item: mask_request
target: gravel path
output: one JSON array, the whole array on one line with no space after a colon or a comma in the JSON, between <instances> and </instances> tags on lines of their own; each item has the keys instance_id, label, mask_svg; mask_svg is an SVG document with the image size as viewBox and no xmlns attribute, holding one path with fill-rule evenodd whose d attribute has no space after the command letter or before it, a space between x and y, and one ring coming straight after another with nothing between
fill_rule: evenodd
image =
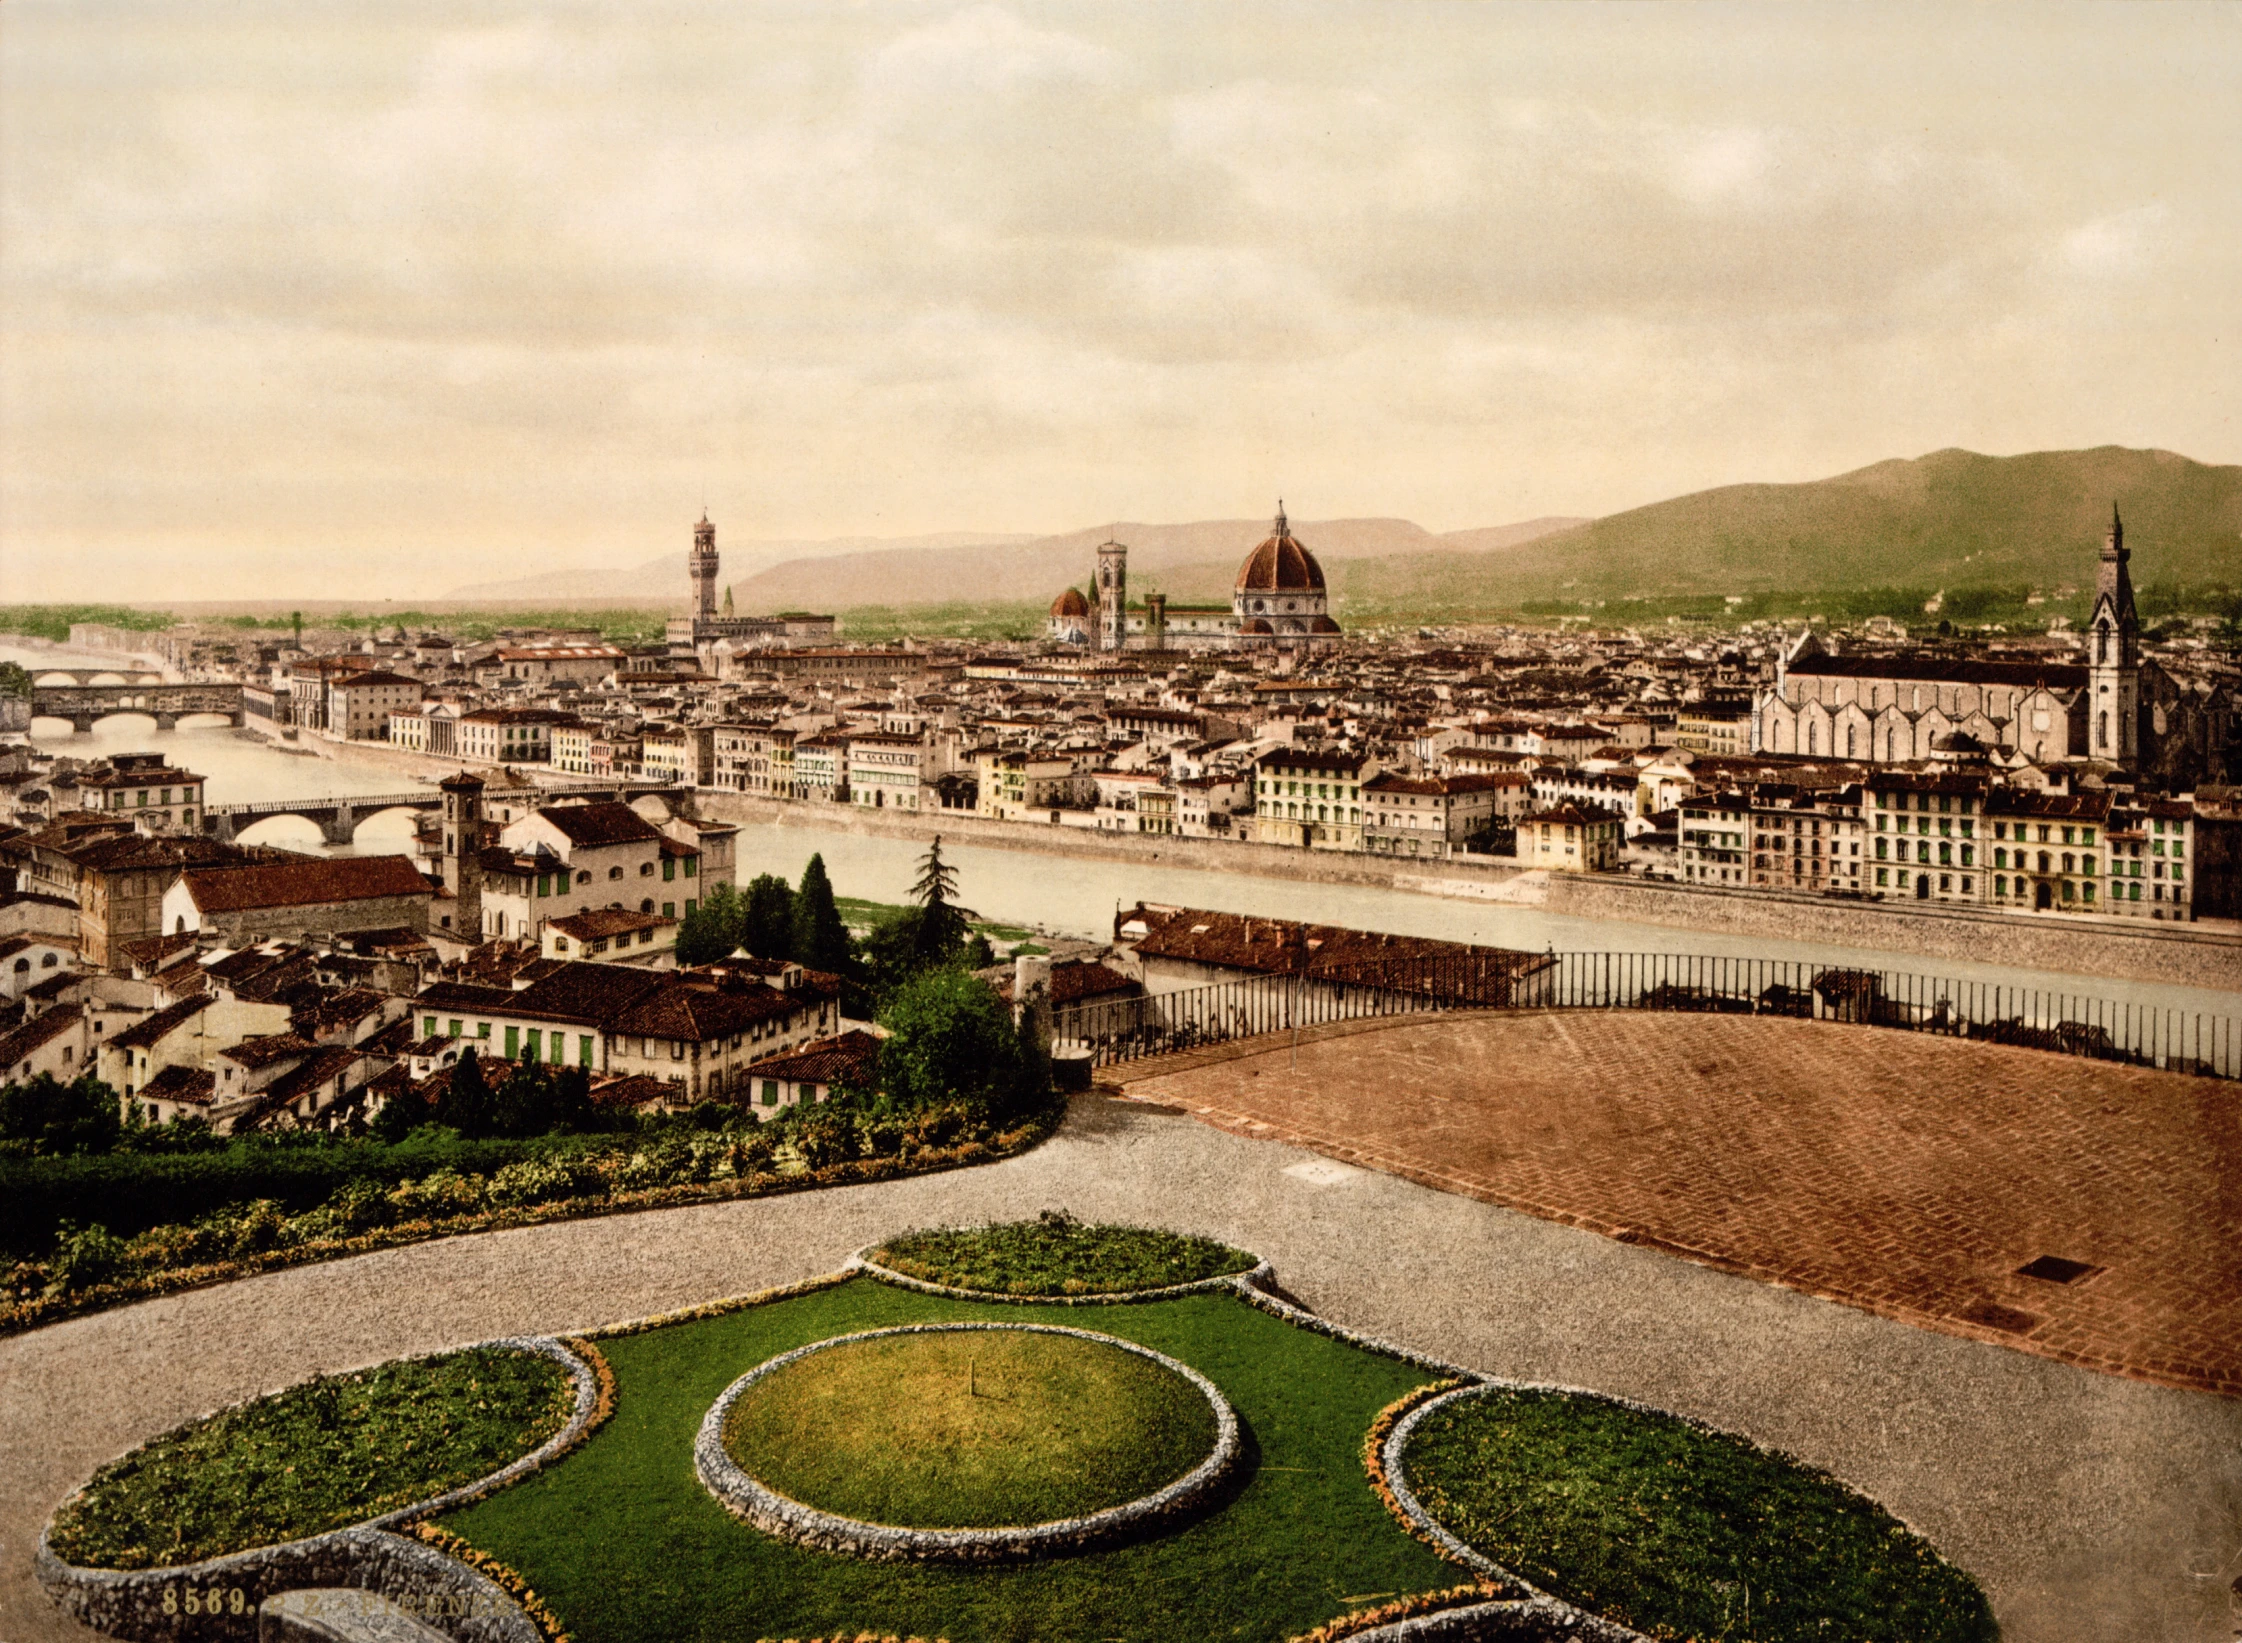
<instances>
[{"instance_id":1,"label":"gravel path","mask_svg":"<svg viewBox=\"0 0 2242 1643\"><path fill-rule=\"evenodd\" d=\"M1198 1230L1268 1255L1287 1288L1327 1317L1501 1374L1559 1380L1632 1396L1750 1434L1825 1467L1884 1503L1987 1584L2009 1643L2232 1639L2242 1558L2242 1402L2149 1386L1903 1325L1281 1146L1218 1133L1185 1118L1089 1096L1054 1141L1032 1155L969 1172L856 1188L550 1225L414 1246L144 1303L0 1341L0 1643L87 1636L49 1606L29 1573L38 1529L56 1501L101 1462L180 1419L311 1374L488 1337L589 1327L830 1270L855 1248L910 1224L1027 1213L1046 1206Z\"/></svg>"}]
</instances>

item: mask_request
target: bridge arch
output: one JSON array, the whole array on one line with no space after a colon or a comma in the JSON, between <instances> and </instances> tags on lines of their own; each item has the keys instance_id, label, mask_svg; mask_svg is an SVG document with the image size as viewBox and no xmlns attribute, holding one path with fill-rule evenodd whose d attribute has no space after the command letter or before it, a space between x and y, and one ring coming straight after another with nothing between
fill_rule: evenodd
<instances>
[{"instance_id":1,"label":"bridge arch","mask_svg":"<svg viewBox=\"0 0 2242 1643\"><path fill-rule=\"evenodd\" d=\"M325 841L325 831L317 820L291 811L280 811L247 819L237 825L233 837L235 843L290 848L316 848Z\"/></svg>"},{"instance_id":2,"label":"bridge arch","mask_svg":"<svg viewBox=\"0 0 2242 1643\"><path fill-rule=\"evenodd\" d=\"M183 713L178 716L177 727L182 730L198 730L231 727L234 722L231 716L221 711L212 710Z\"/></svg>"},{"instance_id":3,"label":"bridge arch","mask_svg":"<svg viewBox=\"0 0 2242 1643\"><path fill-rule=\"evenodd\" d=\"M353 838L369 836L386 839L409 839L414 836L422 808L408 805L390 805L365 812L354 817Z\"/></svg>"},{"instance_id":4,"label":"bridge arch","mask_svg":"<svg viewBox=\"0 0 2242 1643\"><path fill-rule=\"evenodd\" d=\"M33 681L35 687L75 687L81 682L75 672L51 669L42 671L35 671Z\"/></svg>"}]
</instances>

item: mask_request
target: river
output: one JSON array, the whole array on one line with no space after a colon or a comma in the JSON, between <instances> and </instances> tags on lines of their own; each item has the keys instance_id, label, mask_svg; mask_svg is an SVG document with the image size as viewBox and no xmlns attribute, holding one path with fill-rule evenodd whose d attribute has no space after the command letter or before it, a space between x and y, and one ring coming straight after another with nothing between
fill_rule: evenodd
<instances>
[{"instance_id":1,"label":"river","mask_svg":"<svg viewBox=\"0 0 2242 1643\"><path fill-rule=\"evenodd\" d=\"M1570 917L1531 907L1462 900L1363 886L1324 884L957 844L943 850L958 871L960 899L984 918L1079 937L1109 940L1115 911L1143 900L1330 923L1386 932L1525 949L1661 952L1764 958L1914 972L2224 1016L2237 1014L2235 995L2224 991L1962 962L1809 941L1782 941ZM42 748L86 758L122 751L154 750L207 777L206 800L216 803L325 798L404 791L417 784L389 769L285 752L217 725L158 732L148 717L103 720L92 736L75 736L55 721L36 721L33 741ZM815 825L807 810L802 821L746 825L740 839L739 877L771 872L796 882L810 855L820 853L840 893L877 901L906 901L926 845L915 840L854 834ZM276 816L245 832L248 841L306 850L322 850L317 826L297 818ZM402 849L411 829L410 814L392 811L361 824L355 849L362 854ZM0 646L0 656L31 667L112 664L117 660Z\"/></svg>"}]
</instances>

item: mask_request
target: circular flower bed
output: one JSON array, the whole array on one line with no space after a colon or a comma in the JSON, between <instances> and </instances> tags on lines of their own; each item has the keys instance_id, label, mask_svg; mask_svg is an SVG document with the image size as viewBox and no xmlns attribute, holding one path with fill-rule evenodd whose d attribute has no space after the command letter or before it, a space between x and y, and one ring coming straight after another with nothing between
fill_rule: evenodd
<instances>
[{"instance_id":1,"label":"circular flower bed","mask_svg":"<svg viewBox=\"0 0 2242 1643\"><path fill-rule=\"evenodd\" d=\"M1134 1226L1079 1222L1062 1211L1047 1211L1036 1220L911 1232L866 1251L864 1258L878 1268L923 1283L955 1289L1026 1298L1063 1298L1143 1293L1211 1280L1255 1268L1256 1257L1208 1238Z\"/></svg>"},{"instance_id":2,"label":"circular flower bed","mask_svg":"<svg viewBox=\"0 0 2242 1643\"><path fill-rule=\"evenodd\" d=\"M538 1449L568 1424L577 1400L573 1378L558 1361L525 1351L488 1346L309 1381L173 1430L104 1467L55 1514L47 1538L53 1555L80 1568L131 1570L182 1565L308 1537L375 1518L478 1480Z\"/></svg>"},{"instance_id":3,"label":"circular flower bed","mask_svg":"<svg viewBox=\"0 0 2242 1643\"><path fill-rule=\"evenodd\" d=\"M704 1482L739 1515L781 1537L876 1557L989 1558L1077 1548L1139 1534L1203 1502L1234 1464L1240 1447L1235 1419L1218 1390L1195 1370L1136 1344L1089 1332L1038 1325L939 1324L870 1331L822 1342L777 1357L735 1382L705 1418L696 1454Z\"/></svg>"},{"instance_id":4,"label":"circular flower bed","mask_svg":"<svg viewBox=\"0 0 2242 1643\"><path fill-rule=\"evenodd\" d=\"M1567 1602L1659 1638L1748 1636L1762 1643L1821 1643L1831 1637L1904 1643L1975 1643L1997 1635L1983 1591L1888 1513L1827 1475L1735 1437L1665 1414L1577 1392L1494 1386L1451 1392L1401 1419L1385 1450L1400 1496L1473 1551Z\"/></svg>"}]
</instances>

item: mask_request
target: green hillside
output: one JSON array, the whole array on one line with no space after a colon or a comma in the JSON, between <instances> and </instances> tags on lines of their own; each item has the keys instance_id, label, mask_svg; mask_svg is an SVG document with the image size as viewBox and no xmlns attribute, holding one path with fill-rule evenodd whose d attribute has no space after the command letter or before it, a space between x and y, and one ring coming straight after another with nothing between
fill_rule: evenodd
<instances>
[{"instance_id":1,"label":"green hillside","mask_svg":"<svg viewBox=\"0 0 2242 1643\"><path fill-rule=\"evenodd\" d=\"M1888 596L1873 602L1901 606L1939 592L1988 616L2022 608L2026 593L2089 587L2113 500L2123 511L2136 582L2173 594L2242 589L2242 466L2207 466L2166 451L2105 448L1999 458L1951 449L1805 484L1729 486L1653 504L1493 553L1395 556L1332 567L1332 582L1343 616L1426 616L1576 608L1599 601L1689 603L1741 596L1753 607L1785 604L1788 597L1876 589ZM2045 610L2066 610L2072 601L2050 596Z\"/></svg>"}]
</instances>

